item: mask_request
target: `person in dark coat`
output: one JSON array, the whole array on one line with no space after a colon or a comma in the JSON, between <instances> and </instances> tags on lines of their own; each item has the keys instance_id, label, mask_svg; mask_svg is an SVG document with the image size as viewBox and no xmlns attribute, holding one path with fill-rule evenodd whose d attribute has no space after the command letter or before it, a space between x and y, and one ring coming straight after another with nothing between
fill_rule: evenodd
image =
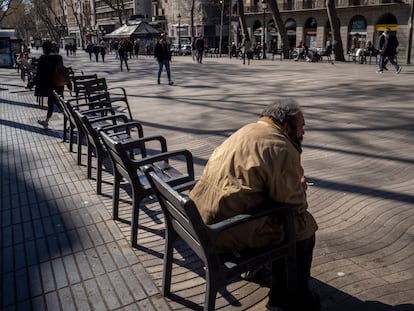
<instances>
[{"instance_id":1,"label":"person in dark coat","mask_svg":"<svg viewBox=\"0 0 414 311\"><path fill-rule=\"evenodd\" d=\"M134 45L134 53L136 58L138 58L139 52L139 41L137 40L135 40Z\"/></svg>"},{"instance_id":2,"label":"person in dark coat","mask_svg":"<svg viewBox=\"0 0 414 311\"><path fill-rule=\"evenodd\" d=\"M63 60L61 56L57 54L53 53L53 44L49 41L45 41L43 44L43 55L39 57L38 63L37 70L34 80L35 88L35 95L38 96L47 97L48 110L47 111L46 119L42 120L38 120L38 123L46 129L48 128L48 124L54 110L54 106L56 102L55 98L53 95L53 90L56 90L58 94L63 95L64 86L56 86L53 81L53 75L55 68L59 65L63 65Z\"/></svg>"},{"instance_id":3,"label":"person in dark coat","mask_svg":"<svg viewBox=\"0 0 414 311\"><path fill-rule=\"evenodd\" d=\"M169 46L167 42L167 38L166 34L162 33L160 39L157 43L154 50L154 57L157 59L159 66L158 70L157 83L160 84L160 79L162 70L165 65L168 80L169 81L169 85L173 85L174 82L171 79L170 64L171 58L171 54Z\"/></svg>"},{"instance_id":4,"label":"person in dark coat","mask_svg":"<svg viewBox=\"0 0 414 311\"><path fill-rule=\"evenodd\" d=\"M205 46L204 45L204 41L201 35L197 39L195 45L196 43L197 55L197 60L200 65L202 62L204 51Z\"/></svg>"},{"instance_id":5,"label":"person in dark coat","mask_svg":"<svg viewBox=\"0 0 414 311\"><path fill-rule=\"evenodd\" d=\"M95 44L93 47L93 54L94 52L96 62L100 61L99 60L99 57L100 49L99 45Z\"/></svg>"},{"instance_id":6,"label":"person in dark coat","mask_svg":"<svg viewBox=\"0 0 414 311\"><path fill-rule=\"evenodd\" d=\"M130 69L128 65L128 47L127 42L124 38L120 43L119 41L118 51L120 62L121 71L123 71L123 64L124 62L127 69L127 71L130 71Z\"/></svg>"},{"instance_id":7,"label":"person in dark coat","mask_svg":"<svg viewBox=\"0 0 414 311\"><path fill-rule=\"evenodd\" d=\"M397 37L393 34L391 32L389 28L386 28L380 38L379 47L380 56L379 65L377 72L381 74L386 67L385 67L388 60L395 68L397 74L401 73L401 68L395 60L396 55L397 51L397 48L399 44Z\"/></svg>"},{"instance_id":8,"label":"person in dark coat","mask_svg":"<svg viewBox=\"0 0 414 311\"><path fill-rule=\"evenodd\" d=\"M92 44L90 43L89 42L86 48L86 51L89 55L90 61L92 60L93 48Z\"/></svg>"},{"instance_id":9,"label":"person in dark coat","mask_svg":"<svg viewBox=\"0 0 414 311\"><path fill-rule=\"evenodd\" d=\"M102 58L102 62L106 61L105 60L106 50L105 43L103 42L101 42L100 49L100 53Z\"/></svg>"}]
</instances>

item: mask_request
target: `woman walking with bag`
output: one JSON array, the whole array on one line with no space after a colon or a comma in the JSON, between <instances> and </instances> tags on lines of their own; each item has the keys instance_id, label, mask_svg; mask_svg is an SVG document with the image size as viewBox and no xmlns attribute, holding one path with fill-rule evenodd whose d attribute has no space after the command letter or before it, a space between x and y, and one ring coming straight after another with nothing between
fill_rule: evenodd
<instances>
[{"instance_id":1,"label":"woman walking with bag","mask_svg":"<svg viewBox=\"0 0 414 311\"><path fill-rule=\"evenodd\" d=\"M63 60L61 56L57 54L53 53L53 44L49 41L45 41L42 46L43 48L43 54L39 59L37 70L34 80L35 88L35 96L47 97L47 102L48 108L47 112L46 119L42 120L38 120L38 123L46 129L48 128L48 124L54 110L54 105L56 101L53 94L54 89L58 94L63 95L64 87L60 85L56 85L56 81L54 81L56 69L58 68L63 68Z\"/></svg>"}]
</instances>

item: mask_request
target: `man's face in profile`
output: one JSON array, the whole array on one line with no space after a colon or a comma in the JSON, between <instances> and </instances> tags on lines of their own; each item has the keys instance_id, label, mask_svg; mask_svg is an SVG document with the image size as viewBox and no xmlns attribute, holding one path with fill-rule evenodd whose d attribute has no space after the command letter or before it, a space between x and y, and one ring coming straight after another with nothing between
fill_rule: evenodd
<instances>
[{"instance_id":1,"label":"man's face in profile","mask_svg":"<svg viewBox=\"0 0 414 311\"><path fill-rule=\"evenodd\" d=\"M302 144L303 139L305 122L304 117L302 113L299 113L296 118L295 122L290 123L288 129L287 133L290 139L295 142L298 146L301 146Z\"/></svg>"}]
</instances>

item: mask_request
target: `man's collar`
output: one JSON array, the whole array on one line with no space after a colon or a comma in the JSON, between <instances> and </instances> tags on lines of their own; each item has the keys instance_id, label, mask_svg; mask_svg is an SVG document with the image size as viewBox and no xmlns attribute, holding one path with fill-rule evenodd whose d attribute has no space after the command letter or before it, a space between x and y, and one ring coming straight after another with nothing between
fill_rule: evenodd
<instances>
[{"instance_id":1,"label":"man's collar","mask_svg":"<svg viewBox=\"0 0 414 311\"><path fill-rule=\"evenodd\" d=\"M286 131L281 125L277 123L271 118L267 116L264 116L259 118L258 122L263 122L269 125L277 130L277 131L288 139L298 151L300 153L302 153L302 148L291 139Z\"/></svg>"}]
</instances>

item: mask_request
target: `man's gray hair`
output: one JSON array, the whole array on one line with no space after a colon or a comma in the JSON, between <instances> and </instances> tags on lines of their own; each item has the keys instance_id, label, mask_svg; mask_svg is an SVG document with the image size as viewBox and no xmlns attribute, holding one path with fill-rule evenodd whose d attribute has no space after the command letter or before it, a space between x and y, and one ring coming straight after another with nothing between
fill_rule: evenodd
<instances>
[{"instance_id":1,"label":"man's gray hair","mask_svg":"<svg viewBox=\"0 0 414 311\"><path fill-rule=\"evenodd\" d=\"M272 118L275 122L282 125L287 122L291 123L295 123L297 115L302 112L295 99L285 98L283 99L278 99L264 109L261 114L262 117L265 116Z\"/></svg>"}]
</instances>

